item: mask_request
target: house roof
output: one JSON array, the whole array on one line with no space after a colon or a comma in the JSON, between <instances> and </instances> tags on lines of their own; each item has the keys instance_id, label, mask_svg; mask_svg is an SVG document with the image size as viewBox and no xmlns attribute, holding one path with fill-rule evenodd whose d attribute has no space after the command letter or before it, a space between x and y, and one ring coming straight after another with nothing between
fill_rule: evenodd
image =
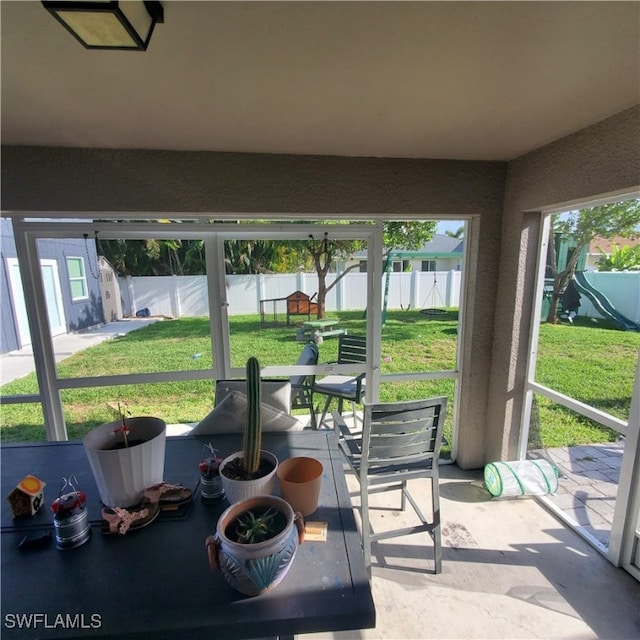
<instances>
[{"instance_id":1,"label":"house roof","mask_svg":"<svg viewBox=\"0 0 640 640\"><path fill-rule=\"evenodd\" d=\"M603 252L609 256L613 251L613 245L616 245L620 247L627 245L632 247L640 245L640 237L632 239L618 236L611 239L607 239L600 237L596 238L590 243L588 253L599 255Z\"/></svg>"},{"instance_id":2,"label":"house roof","mask_svg":"<svg viewBox=\"0 0 640 640\"><path fill-rule=\"evenodd\" d=\"M436 234L431 241L424 244L421 249L414 251L401 249L392 251L392 258L416 259L425 258L435 258L460 257L462 253L464 245L464 239L456 238L442 234ZM367 257L366 251L362 251L352 255L356 259L363 259Z\"/></svg>"},{"instance_id":3,"label":"house roof","mask_svg":"<svg viewBox=\"0 0 640 640\"><path fill-rule=\"evenodd\" d=\"M445 235L436 234L431 241L425 243L421 249L415 251L403 250L394 251L392 256L400 258L415 258L438 257L442 258L449 257L459 257L462 253L464 245L464 240Z\"/></svg>"},{"instance_id":4,"label":"house roof","mask_svg":"<svg viewBox=\"0 0 640 640\"><path fill-rule=\"evenodd\" d=\"M638 104L640 92L639 2L199 2L165 1L163 24L157 24L147 52L86 50L67 33L38 2L1 2L2 144L135 149L152 149L485 160L510 160Z\"/></svg>"}]
</instances>

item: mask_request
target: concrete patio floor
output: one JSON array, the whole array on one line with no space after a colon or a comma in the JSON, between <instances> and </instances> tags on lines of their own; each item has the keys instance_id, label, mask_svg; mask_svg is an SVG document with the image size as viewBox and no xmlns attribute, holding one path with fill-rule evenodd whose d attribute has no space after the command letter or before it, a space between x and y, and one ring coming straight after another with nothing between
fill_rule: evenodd
<instances>
[{"instance_id":1,"label":"concrete patio floor","mask_svg":"<svg viewBox=\"0 0 640 640\"><path fill-rule=\"evenodd\" d=\"M358 632L323 633L306 636L311 640L329 639L348 640L447 638L460 639L598 638L627 640L640 637L640 584L623 570L613 567L602 555L532 498L494 499L483 486L481 471L465 472L454 465L447 465L441 471L441 508L443 527L443 572L433 575L431 538L424 534L378 542L373 545L372 586L377 613L377 628ZM399 504L397 493L373 495L372 523L375 530L384 530L390 520L393 527L412 522L406 514L395 510ZM428 491L427 480L412 482L413 494ZM354 506L358 505L356 480L348 475Z\"/></svg>"}]
</instances>

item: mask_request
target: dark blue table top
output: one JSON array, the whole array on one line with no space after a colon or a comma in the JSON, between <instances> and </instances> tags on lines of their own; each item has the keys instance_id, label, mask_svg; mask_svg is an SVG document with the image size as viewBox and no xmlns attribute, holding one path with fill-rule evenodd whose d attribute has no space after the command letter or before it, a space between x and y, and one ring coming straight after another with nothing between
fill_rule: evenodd
<instances>
[{"instance_id":1,"label":"dark blue table top","mask_svg":"<svg viewBox=\"0 0 640 640\"><path fill-rule=\"evenodd\" d=\"M2 491L5 496L28 473L45 481L45 505L35 517L14 521L5 500L1 512L2 542L1 570L2 638L121 638L188 639L251 638L375 627L375 611L339 452L333 432L306 432L264 433L263 448L273 452L280 460L301 455L316 457L322 462L324 470L319 510L307 519L328 523L327 542L304 541L288 574L273 592L255 597L242 596L229 587L220 574L209 571L204 543L206 537L214 533L218 516L229 505L225 500L214 505L203 503L198 497L198 465L204 443L209 441L226 456L240 447L240 435L167 438L164 480L194 487L194 499L189 508L173 515L164 514L151 525L123 536L105 536L99 531L101 501L81 442L1 446ZM26 534L52 530L52 515L47 505L58 495L61 478L74 473L87 496L92 532L90 540L78 548L60 551L52 544L43 550L20 552L16 546Z\"/></svg>"}]
</instances>

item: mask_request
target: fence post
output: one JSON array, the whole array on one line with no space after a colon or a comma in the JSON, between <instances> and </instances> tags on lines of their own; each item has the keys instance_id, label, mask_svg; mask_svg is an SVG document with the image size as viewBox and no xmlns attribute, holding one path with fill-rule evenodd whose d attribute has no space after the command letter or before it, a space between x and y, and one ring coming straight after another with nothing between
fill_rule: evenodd
<instances>
[{"instance_id":1,"label":"fence post","mask_svg":"<svg viewBox=\"0 0 640 640\"><path fill-rule=\"evenodd\" d=\"M410 304L412 309L417 309L419 304L419 271L412 269L410 273Z\"/></svg>"},{"instance_id":2,"label":"fence post","mask_svg":"<svg viewBox=\"0 0 640 640\"><path fill-rule=\"evenodd\" d=\"M264 281L262 273L257 273L255 277L256 287L256 299L257 313L261 313L261 309L260 302L261 300L265 299L264 290ZM261 318L262 321L262 315Z\"/></svg>"},{"instance_id":3,"label":"fence post","mask_svg":"<svg viewBox=\"0 0 640 640\"><path fill-rule=\"evenodd\" d=\"M171 289L170 293L171 307L172 314L174 318L180 318L182 314L181 311L181 306L179 294L179 289L177 275L173 274L171 277Z\"/></svg>"},{"instance_id":4,"label":"fence post","mask_svg":"<svg viewBox=\"0 0 640 640\"><path fill-rule=\"evenodd\" d=\"M135 316L136 310L135 289L133 285L133 278L129 275L126 276L127 282L127 288L129 296L130 306L130 316Z\"/></svg>"},{"instance_id":5,"label":"fence post","mask_svg":"<svg viewBox=\"0 0 640 640\"><path fill-rule=\"evenodd\" d=\"M456 274L454 270L450 270L447 274L446 304L447 309L459 305L454 305L453 301L455 293L455 286Z\"/></svg>"}]
</instances>

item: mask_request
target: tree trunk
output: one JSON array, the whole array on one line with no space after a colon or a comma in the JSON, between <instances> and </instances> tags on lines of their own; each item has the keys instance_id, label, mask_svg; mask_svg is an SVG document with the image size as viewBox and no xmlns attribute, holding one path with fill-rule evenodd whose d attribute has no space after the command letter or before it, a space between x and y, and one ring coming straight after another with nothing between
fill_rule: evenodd
<instances>
[{"instance_id":1,"label":"tree trunk","mask_svg":"<svg viewBox=\"0 0 640 640\"><path fill-rule=\"evenodd\" d=\"M558 310L558 302L561 295L560 290L559 279L559 275L554 278L554 286L551 300L547 318L547 323L554 324L558 324L558 318L557 314Z\"/></svg>"},{"instance_id":2,"label":"tree trunk","mask_svg":"<svg viewBox=\"0 0 640 640\"><path fill-rule=\"evenodd\" d=\"M325 318L326 297L327 293L326 280L326 275L329 269L331 256L325 252L324 245L320 250L311 252L314 260L318 281L318 285L317 302L318 306L317 319L321 320ZM322 259L323 254L325 257L325 261L323 264Z\"/></svg>"},{"instance_id":3,"label":"tree trunk","mask_svg":"<svg viewBox=\"0 0 640 640\"><path fill-rule=\"evenodd\" d=\"M574 274L579 255L584 247L584 244L576 246L567 263L566 267L562 272L558 272L555 263L555 250L552 251L553 261L553 265L549 265L554 277L554 287L549 312L547 318L547 322L551 324L557 324L558 320L557 311L558 307L558 303ZM551 240L553 242L553 235L551 231Z\"/></svg>"},{"instance_id":4,"label":"tree trunk","mask_svg":"<svg viewBox=\"0 0 640 640\"><path fill-rule=\"evenodd\" d=\"M552 296L546 322L552 324L557 324L557 309L559 297L556 294L557 290L556 285L556 280L558 275L557 268L557 258L553 225L552 223L549 228L549 232L547 266L554 278L554 283Z\"/></svg>"},{"instance_id":5,"label":"tree trunk","mask_svg":"<svg viewBox=\"0 0 640 640\"><path fill-rule=\"evenodd\" d=\"M327 292L326 283L326 277L324 272L318 272L318 293L317 298L318 306L317 319L321 320L325 318L326 296Z\"/></svg>"}]
</instances>

